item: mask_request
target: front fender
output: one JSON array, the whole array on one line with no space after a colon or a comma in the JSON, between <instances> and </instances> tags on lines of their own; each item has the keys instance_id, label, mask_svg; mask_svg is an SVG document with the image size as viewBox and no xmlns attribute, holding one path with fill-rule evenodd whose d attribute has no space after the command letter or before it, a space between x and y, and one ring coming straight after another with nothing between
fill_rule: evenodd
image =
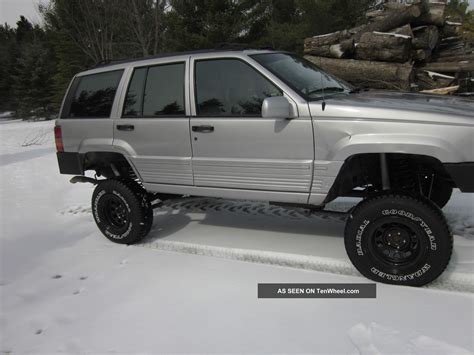
<instances>
[{"instance_id":1,"label":"front fender","mask_svg":"<svg viewBox=\"0 0 474 355\"><path fill-rule=\"evenodd\" d=\"M328 160L343 161L351 156L359 154L376 153L391 153L412 154L428 156L435 158L442 162L459 162L467 160L464 153L458 150L456 146L447 141L442 138L417 134L385 134L374 133L370 134L360 134L345 136L335 143L328 152Z\"/></svg>"}]
</instances>

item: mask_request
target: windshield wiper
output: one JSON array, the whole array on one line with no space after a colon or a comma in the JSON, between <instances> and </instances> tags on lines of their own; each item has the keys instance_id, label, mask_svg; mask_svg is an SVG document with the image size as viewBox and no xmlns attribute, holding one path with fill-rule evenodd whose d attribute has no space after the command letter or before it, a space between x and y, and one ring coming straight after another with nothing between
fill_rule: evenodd
<instances>
[{"instance_id":1,"label":"windshield wiper","mask_svg":"<svg viewBox=\"0 0 474 355\"><path fill-rule=\"evenodd\" d=\"M370 91L366 88L354 87L356 88L354 88L348 92L351 94L358 93L359 93L363 91L365 92L366 91Z\"/></svg>"},{"instance_id":2,"label":"windshield wiper","mask_svg":"<svg viewBox=\"0 0 474 355\"><path fill-rule=\"evenodd\" d=\"M308 95L308 96L313 94L327 92L343 92L347 90L341 87L324 87L326 88L321 88L313 90L306 94Z\"/></svg>"}]
</instances>

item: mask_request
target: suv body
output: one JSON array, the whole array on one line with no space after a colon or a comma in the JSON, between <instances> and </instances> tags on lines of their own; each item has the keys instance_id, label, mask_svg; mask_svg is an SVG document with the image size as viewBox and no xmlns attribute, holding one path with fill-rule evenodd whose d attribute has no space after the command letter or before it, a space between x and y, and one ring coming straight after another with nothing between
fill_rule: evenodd
<instances>
[{"instance_id":1,"label":"suv body","mask_svg":"<svg viewBox=\"0 0 474 355\"><path fill-rule=\"evenodd\" d=\"M163 199L170 195L187 195L259 200L298 206L321 207L339 196L370 197L374 194L401 192L405 195L426 197L442 207L448 201L454 186L465 192L474 192L474 103L466 100L438 96L392 92L370 92L358 91L300 58L284 52L248 50L242 51L207 51L167 55L141 60L110 64L77 74L68 90L57 122L58 158L60 172L64 174L83 175L86 170L95 170L100 176L138 181L142 189L148 194Z\"/></svg>"}]
</instances>

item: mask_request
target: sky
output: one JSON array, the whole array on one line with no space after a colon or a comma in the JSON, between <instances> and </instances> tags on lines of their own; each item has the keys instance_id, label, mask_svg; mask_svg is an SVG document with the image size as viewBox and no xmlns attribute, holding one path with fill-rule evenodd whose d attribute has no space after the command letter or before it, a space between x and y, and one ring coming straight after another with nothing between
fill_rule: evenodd
<instances>
[{"instance_id":1,"label":"sky","mask_svg":"<svg viewBox=\"0 0 474 355\"><path fill-rule=\"evenodd\" d=\"M40 16L38 12L38 3L47 3L47 0L0 0L0 24L8 23L10 26L14 26L19 19L20 15L24 15L30 22L36 23L40 23ZM469 0L472 9L474 7L474 0Z\"/></svg>"},{"instance_id":2,"label":"sky","mask_svg":"<svg viewBox=\"0 0 474 355\"><path fill-rule=\"evenodd\" d=\"M38 4L48 2L44 0L0 0L0 24L6 23L11 26L15 26L16 23L19 19L20 15L25 16L30 22L35 23L40 23L41 19L38 10Z\"/></svg>"}]
</instances>

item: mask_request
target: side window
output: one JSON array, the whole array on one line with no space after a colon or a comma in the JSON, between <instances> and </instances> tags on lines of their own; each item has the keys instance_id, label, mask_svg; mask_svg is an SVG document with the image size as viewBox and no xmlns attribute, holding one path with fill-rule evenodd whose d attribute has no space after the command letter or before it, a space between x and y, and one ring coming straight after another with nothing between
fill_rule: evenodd
<instances>
[{"instance_id":1,"label":"side window","mask_svg":"<svg viewBox=\"0 0 474 355\"><path fill-rule=\"evenodd\" d=\"M124 70L119 70L78 77L74 81L69 94L66 100L65 110L63 114L63 118L109 118L117 89Z\"/></svg>"},{"instance_id":2,"label":"side window","mask_svg":"<svg viewBox=\"0 0 474 355\"><path fill-rule=\"evenodd\" d=\"M123 115L127 117L139 116L143 115L142 109L143 103L143 98L144 86L148 68L140 68L135 70L134 71L128 89L125 101Z\"/></svg>"},{"instance_id":3,"label":"side window","mask_svg":"<svg viewBox=\"0 0 474 355\"><path fill-rule=\"evenodd\" d=\"M149 117L172 116L185 116L184 90L185 63L176 63L174 64L167 64L143 68L139 68L134 71L126 96L123 114L124 117Z\"/></svg>"},{"instance_id":4,"label":"side window","mask_svg":"<svg viewBox=\"0 0 474 355\"><path fill-rule=\"evenodd\" d=\"M237 59L219 59L217 60L206 60L196 61L195 74L196 99L197 105L196 109L198 116L261 116L261 107L265 97L282 96L282 91L274 85L249 65Z\"/></svg>"}]
</instances>

